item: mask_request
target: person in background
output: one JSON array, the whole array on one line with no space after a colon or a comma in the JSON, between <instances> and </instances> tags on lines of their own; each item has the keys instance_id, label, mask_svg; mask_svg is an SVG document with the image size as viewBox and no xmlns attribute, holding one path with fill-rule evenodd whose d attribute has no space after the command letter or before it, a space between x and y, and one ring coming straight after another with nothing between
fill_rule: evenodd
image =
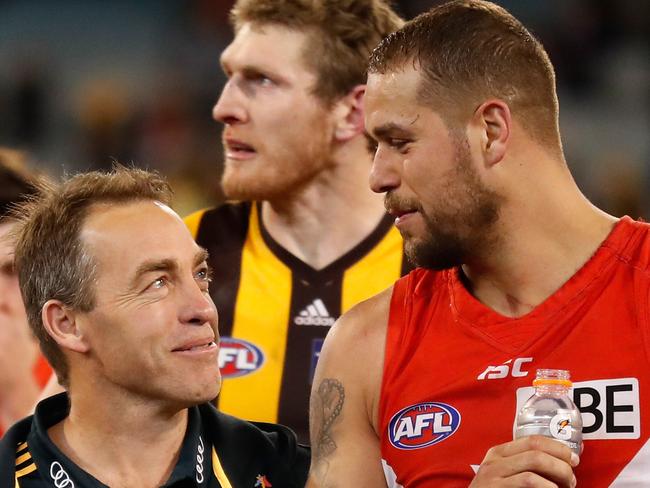
<instances>
[{"instance_id":1,"label":"person in background","mask_svg":"<svg viewBox=\"0 0 650 488\"><path fill-rule=\"evenodd\" d=\"M37 404L35 415L15 424L0 443L0 485L20 488L129 486L134 487L278 487L301 488L305 484L309 460L308 450L297 445L295 435L286 427L268 424L255 425L218 412L208 401L217 396L221 382L217 361L219 343L217 311L209 295L210 274L206 251L197 245L180 217L169 207L171 191L166 181L156 174L117 166L111 173L88 173L75 176L58 185L40 185L39 196L17 211L15 261L30 326L66 391Z\"/></svg>"},{"instance_id":2,"label":"person in background","mask_svg":"<svg viewBox=\"0 0 650 488\"><path fill-rule=\"evenodd\" d=\"M381 43L371 56L365 102L366 128L377 144L370 180L372 190L385 194L385 205L404 238L406 252L419 267L383 293L359 305L341 318L326 340L314 381L311 414L313 461L309 486L372 486L571 487L646 486L649 480L650 444L650 225L625 217L617 219L593 206L578 189L564 158L560 134L554 69L543 47L519 21L498 5L478 0L458 0L441 5L412 20ZM574 382L573 399L582 413L584 450L579 457L558 441L534 435L512 441L515 416L530 394L536 369L568 369Z\"/></svg>"},{"instance_id":3,"label":"person in background","mask_svg":"<svg viewBox=\"0 0 650 488\"><path fill-rule=\"evenodd\" d=\"M15 221L10 215L12 207L36 192L33 183L35 176L28 171L20 153L6 148L0 148L0 352L0 430L0 438L9 426L31 412L41 390L51 376L51 369L39 350L37 341L30 332L14 266L14 255L11 234Z\"/></svg>"},{"instance_id":4,"label":"person in background","mask_svg":"<svg viewBox=\"0 0 650 488\"><path fill-rule=\"evenodd\" d=\"M388 286L409 268L403 256L402 241L379 197L366 188L372 156L364 132L363 96L367 61L373 46L403 23L385 0L238 0L230 13L236 36L220 57L227 82L213 110L214 119L222 123L225 160L222 187L230 203L189 216L186 220L199 244L208 250L217 285L210 289L221 316L222 345L219 362L224 380L217 407L222 411L250 419L283 423L295 429L301 440L308 441L308 403L312 376L325 336L339 314Z\"/></svg>"}]
</instances>

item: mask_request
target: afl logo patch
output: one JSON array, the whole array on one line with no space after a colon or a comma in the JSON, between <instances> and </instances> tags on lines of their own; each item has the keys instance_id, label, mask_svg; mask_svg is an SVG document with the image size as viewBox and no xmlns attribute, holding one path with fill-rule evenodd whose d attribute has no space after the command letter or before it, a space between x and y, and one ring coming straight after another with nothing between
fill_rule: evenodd
<instances>
[{"instance_id":1,"label":"afl logo patch","mask_svg":"<svg viewBox=\"0 0 650 488\"><path fill-rule=\"evenodd\" d=\"M436 402L423 402L405 408L394 414L389 423L388 432L390 442L396 449L409 450L427 447L441 442L455 433L459 428L461 421L461 415L455 408L447 404Z\"/></svg>"},{"instance_id":2,"label":"afl logo patch","mask_svg":"<svg viewBox=\"0 0 650 488\"><path fill-rule=\"evenodd\" d=\"M222 337L220 341L220 346L218 359L220 371L223 378L232 378L250 374L260 369L264 362L264 356L261 350L253 344L244 340L227 337Z\"/></svg>"}]
</instances>

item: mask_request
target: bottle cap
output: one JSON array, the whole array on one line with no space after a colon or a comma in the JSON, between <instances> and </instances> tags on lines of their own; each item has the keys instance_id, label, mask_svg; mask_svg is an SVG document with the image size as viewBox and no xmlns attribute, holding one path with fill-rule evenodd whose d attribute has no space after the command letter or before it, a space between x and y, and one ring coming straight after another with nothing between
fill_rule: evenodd
<instances>
[{"instance_id":1,"label":"bottle cap","mask_svg":"<svg viewBox=\"0 0 650 488\"><path fill-rule=\"evenodd\" d=\"M568 387L572 387L572 381L565 379L538 378L533 381L533 386L538 387L536 386L549 385L555 385Z\"/></svg>"}]
</instances>

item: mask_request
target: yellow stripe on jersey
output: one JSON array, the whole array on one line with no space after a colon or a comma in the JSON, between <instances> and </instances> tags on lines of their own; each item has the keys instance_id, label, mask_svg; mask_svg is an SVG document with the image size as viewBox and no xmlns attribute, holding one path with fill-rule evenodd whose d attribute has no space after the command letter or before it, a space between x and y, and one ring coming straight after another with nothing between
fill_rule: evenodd
<instances>
[{"instance_id":1,"label":"yellow stripe on jersey","mask_svg":"<svg viewBox=\"0 0 650 488\"><path fill-rule=\"evenodd\" d=\"M217 454L213 446L212 453L212 460L213 472L222 488L232 488L232 486L224 471Z\"/></svg>"},{"instance_id":2,"label":"yellow stripe on jersey","mask_svg":"<svg viewBox=\"0 0 650 488\"><path fill-rule=\"evenodd\" d=\"M344 313L358 303L384 290L394 283L400 277L402 262L402 250L403 242L398 230L394 226L376 247L367 255L357 263L344 272L341 299L341 311Z\"/></svg>"},{"instance_id":3,"label":"yellow stripe on jersey","mask_svg":"<svg viewBox=\"0 0 650 488\"><path fill-rule=\"evenodd\" d=\"M27 442L23 442L17 446L16 452L18 453L23 450L27 448Z\"/></svg>"},{"instance_id":4,"label":"yellow stripe on jersey","mask_svg":"<svg viewBox=\"0 0 650 488\"><path fill-rule=\"evenodd\" d=\"M28 452L27 452L16 458L16 459L15 465L17 466L30 459L31 459L31 454Z\"/></svg>"},{"instance_id":5,"label":"yellow stripe on jersey","mask_svg":"<svg viewBox=\"0 0 650 488\"><path fill-rule=\"evenodd\" d=\"M250 341L262 350L265 357L262 367L252 374L230 379L224 379L219 399L219 409L232 415L254 421L277 422L280 395L289 319L291 295L291 270L278 259L265 244L260 230L257 207L253 204L249 221L249 231L242 253L241 273L236 307L234 315L232 335L237 338ZM278 330L277 324L285 324L283 330Z\"/></svg>"},{"instance_id":6,"label":"yellow stripe on jersey","mask_svg":"<svg viewBox=\"0 0 650 488\"><path fill-rule=\"evenodd\" d=\"M193 238L196 239L201 219L203 215L207 209L204 209L193 213L183 219L186 225L190 231Z\"/></svg>"},{"instance_id":7,"label":"yellow stripe on jersey","mask_svg":"<svg viewBox=\"0 0 650 488\"><path fill-rule=\"evenodd\" d=\"M37 469L35 464L33 463L28 466L16 472L16 484L18 487L18 478L19 478L28 474L29 474Z\"/></svg>"}]
</instances>

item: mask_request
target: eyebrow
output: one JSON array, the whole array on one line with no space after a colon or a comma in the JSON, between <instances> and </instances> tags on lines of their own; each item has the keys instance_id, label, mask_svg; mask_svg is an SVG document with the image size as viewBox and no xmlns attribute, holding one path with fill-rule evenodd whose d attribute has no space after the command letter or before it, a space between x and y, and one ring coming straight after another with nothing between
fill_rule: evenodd
<instances>
[{"instance_id":1,"label":"eyebrow","mask_svg":"<svg viewBox=\"0 0 650 488\"><path fill-rule=\"evenodd\" d=\"M148 260L140 264L136 270L131 281L131 286L135 287L142 277L149 273L158 272L168 272L172 273L178 271L179 267L177 260L173 259L162 259L158 260ZM209 255L206 249L200 248L195 254L193 261L193 268L208 260Z\"/></svg>"},{"instance_id":2,"label":"eyebrow","mask_svg":"<svg viewBox=\"0 0 650 488\"><path fill-rule=\"evenodd\" d=\"M376 139L386 139L389 135L393 135L396 133L405 135L409 132L402 126L392 122L390 122L374 128L370 136Z\"/></svg>"}]
</instances>

